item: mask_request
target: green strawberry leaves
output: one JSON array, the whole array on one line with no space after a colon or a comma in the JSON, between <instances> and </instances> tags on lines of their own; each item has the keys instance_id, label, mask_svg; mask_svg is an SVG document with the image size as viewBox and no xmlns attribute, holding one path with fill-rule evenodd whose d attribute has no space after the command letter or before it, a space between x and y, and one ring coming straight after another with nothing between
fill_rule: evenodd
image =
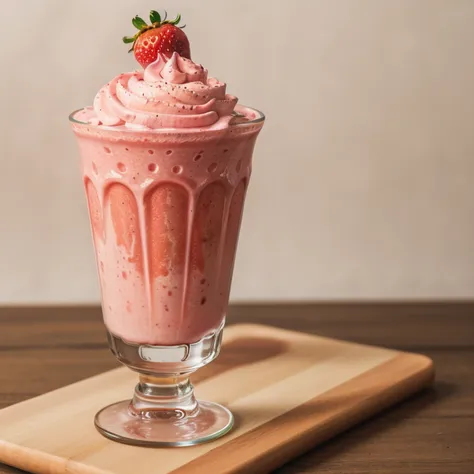
<instances>
[{"instance_id":1,"label":"green strawberry leaves","mask_svg":"<svg viewBox=\"0 0 474 474\"><path fill-rule=\"evenodd\" d=\"M178 25L178 24L181 20L181 14L178 14L175 20L168 22L171 23L173 25Z\"/></svg>"},{"instance_id":2,"label":"green strawberry leaves","mask_svg":"<svg viewBox=\"0 0 474 474\"><path fill-rule=\"evenodd\" d=\"M149 16L151 24L156 23L160 24L161 22L161 16L157 11L153 10L150 11L150 16Z\"/></svg>"},{"instance_id":3,"label":"green strawberry leaves","mask_svg":"<svg viewBox=\"0 0 474 474\"><path fill-rule=\"evenodd\" d=\"M137 15L132 20L132 24L139 30L143 29L144 27L148 26L146 22L141 18Z\"/></svg>"}]
</instances>

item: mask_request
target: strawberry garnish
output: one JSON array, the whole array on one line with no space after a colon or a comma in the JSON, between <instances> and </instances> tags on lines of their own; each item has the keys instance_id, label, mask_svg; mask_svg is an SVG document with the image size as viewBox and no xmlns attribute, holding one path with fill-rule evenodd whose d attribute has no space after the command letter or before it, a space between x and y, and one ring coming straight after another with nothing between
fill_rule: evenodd
<instances>
[{"instance_id":1,"label":"strawberry garnish","mask_svg":"<svg viewBox=\"0 0 474 474\"><path fill-rule=\"evenodd\" d=\"M164 18L156 11L152 10L150 13L150 19L151 25L148 25L143 19L138 16L133 18L132 23L139 31L132 37L123 37L123 43L134 43L129 52L133 51L136 59L141 65L144 68L156 60L160 53L167 57L171 57L173 52L177 52L180 56L190 59L190 47L188 38L182 29L185 26L178 26L181 20L181 16L179 13L175 20L168 21L166 11Z\"/></svg>"}]
</instances>

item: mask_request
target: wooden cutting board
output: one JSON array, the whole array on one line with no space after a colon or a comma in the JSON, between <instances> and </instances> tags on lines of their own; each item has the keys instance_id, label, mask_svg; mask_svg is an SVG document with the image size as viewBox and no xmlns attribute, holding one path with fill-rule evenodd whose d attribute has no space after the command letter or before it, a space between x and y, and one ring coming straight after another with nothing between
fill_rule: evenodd
<instances>
[{"instance_id":1,"label":"wooden cutting board","mask_svg":"<svg viewBox=\"0 0 474 474\"><path fill-rule=\"evenodd\" d=\"M218 440L194 447L178 448L146 448L123 445L105 439L94 429L93 418L99 409L115 401L130 397L138 377L126 368L116 369L7 408L0 411L0 461L31 472L45 474L131 474L139 472L185 474L266 473L305 451L427 386L432 382L434 373L432 361L424 356L346 342L256 325L240 325L226 328L222 352L217 360L197 372L193 378L198 398L213 400L224 404L232 410L236 419L236 426L229 434Z\"/></svg>"}]
</instances>

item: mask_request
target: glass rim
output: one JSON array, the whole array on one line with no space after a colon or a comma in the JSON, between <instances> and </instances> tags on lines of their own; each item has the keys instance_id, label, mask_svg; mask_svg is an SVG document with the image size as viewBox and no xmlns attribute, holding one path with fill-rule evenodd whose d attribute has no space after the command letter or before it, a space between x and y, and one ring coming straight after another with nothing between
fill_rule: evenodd
<instances>
[{"instance_id":1,"label":"glass rim","mask_svg":"<svg viewBox=\"0 0 474 474\"><path fill-rule=\"evenodd\" d=\"M121 129L116 131L129 133L145 132L157 134L168 134L172 131L179 130L179 133L195 133L198 131L207 131L209 130L198 128L185 128L175 129L171 128L145 129L135 129ZM230 125L229 128L238 128L245 127L261 123L265 121L265 114L261 111L255 108L248 106L238 104L237 107L242 107L256 113L257 117L248 121ZM91 107L92 106L87 106L75 110L69 114L68 118L71 123L96 129L101 130L114 131L114 127L104 127L101 125L97 125L87 122L83 122L75 118L76 114Z\"/></svg>"}]
</instances>

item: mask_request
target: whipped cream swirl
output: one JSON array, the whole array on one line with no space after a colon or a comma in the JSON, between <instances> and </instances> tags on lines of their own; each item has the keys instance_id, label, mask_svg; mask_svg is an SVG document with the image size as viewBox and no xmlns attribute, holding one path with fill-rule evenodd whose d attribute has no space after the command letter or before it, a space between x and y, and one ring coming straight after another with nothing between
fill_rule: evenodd
<instances>
[{"instance_id":1,"label":"whipped cream swirl","mask_svg":"<svg viewBox=\"0 0 474 474\"><path fill-rule=\"evenodd\" d=\"M119 75L101 89L96 96L94 102L94 110L100 124L107 126L118 126L123 125L133 128L155 129L162 128L218 128L225 127L229 124L238 99L234 96L226 94L226 84L208 76L208 71L200 65L173 52L171 59L161 55L143 71L138 71Z\"/></svg>"}]
</instances>

